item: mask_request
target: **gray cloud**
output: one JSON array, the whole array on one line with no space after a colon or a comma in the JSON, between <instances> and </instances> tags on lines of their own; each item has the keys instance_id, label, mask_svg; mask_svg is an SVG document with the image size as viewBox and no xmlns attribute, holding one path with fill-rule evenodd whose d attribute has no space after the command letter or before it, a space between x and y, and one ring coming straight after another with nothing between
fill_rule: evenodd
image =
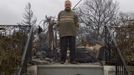
<instances>
[{"instance_id":1,"label":"gray cloud","mask_svg":"<svg viewBox=\"0 0 134 75\"><path fill-rule=\"evenodd\" d=\"M66 0L0 0L0 24L16 24L16 23L21 21L22 19L23 14L25 11L24 9L26 4L29 2L32 4L32 10L33 10L36 17L40 20L44 18L46 16L44 15L54 16L56 17L59 11L63 10L64 8L64 1ZM121 11L128 12L134 12L134 4L133 6L134 1L132 0L117 0L120 4ZM77 3L80 0L72 0L73 5Z\"/></svg>"},{"instance_id":2,"label":"gray cloud","mask_svg":"<svg viewBox=\"0 0 134 75\"><path fill-rule=\"evenodd\" d=\"M120 10L124 12L134 12L134 0L117 0L120 4L119 3L120 7Z\"/></svg>"}]
</instances>

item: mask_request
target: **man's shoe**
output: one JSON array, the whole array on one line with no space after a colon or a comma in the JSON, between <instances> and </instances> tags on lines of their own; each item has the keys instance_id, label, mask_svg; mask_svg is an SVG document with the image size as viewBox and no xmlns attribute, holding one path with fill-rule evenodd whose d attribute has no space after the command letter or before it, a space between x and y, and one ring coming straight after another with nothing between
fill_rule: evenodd
<instances>
[{"instance_id":1,"label":"man's shoe","mask_svg":"<svg viewBox=\"0 0 134 75\"><path fill-rule=\"evenodd\" d=\"M72 61L69 63L73 64L77 64L77 62L76 61Z\"/></svg>"},{"instance_id":2,"label":"man's shoe","mask_svg":"<svg viewBox=\"0 0 134 75\"><path fill-rule=\"evenodd\" d=\"M66 62L62 61L59 63L63 64Z\"/></svg>"}]
</instances>

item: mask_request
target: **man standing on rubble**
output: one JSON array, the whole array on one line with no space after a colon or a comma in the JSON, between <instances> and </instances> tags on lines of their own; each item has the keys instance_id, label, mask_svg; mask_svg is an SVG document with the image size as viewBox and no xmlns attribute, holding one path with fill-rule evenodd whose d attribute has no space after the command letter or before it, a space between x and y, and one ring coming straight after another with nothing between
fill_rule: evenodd
<instances>
[{"instance_id":1,"label":"man standing on rubble","mask_svg":"<svg viewBox=\"0 0 134 75\"><path fill-rule=\"evenodd\" d=\"M72 11L71 6L71 4L72 6L71 1L67 0L65 2L65 9L58 14L58 26L60 38L60 46L61 52L60 50L61 55L61 59L60 60L61 64L64 64L66 60L67 54L68 47L70 51L70 63L72 64L76 64L75 57L76 59L76 45L75 47L76 43L76 39L77 31L79 27L78 18L76 14Z\"/></svg>"}]
</instances>

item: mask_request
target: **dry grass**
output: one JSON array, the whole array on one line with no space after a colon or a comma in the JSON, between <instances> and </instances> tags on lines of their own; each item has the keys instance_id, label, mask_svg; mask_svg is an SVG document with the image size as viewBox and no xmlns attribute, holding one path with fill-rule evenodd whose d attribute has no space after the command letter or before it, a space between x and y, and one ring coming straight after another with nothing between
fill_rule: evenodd
<instances>
[{"instance_id":1,"label":"dry grass","mask_svg":"<svg viewBox=\"0 0 134 75\"><path fill-rule=\"evenodd\" d=\"M19 32L18 32L14 35L10 36L6 36L0 37L0 72L4 72L5 74L6 75L11 75L15 71L17 67L20 63L21 56L22 48L25 36L21 33Z\"/></svg>"}]
</instances>

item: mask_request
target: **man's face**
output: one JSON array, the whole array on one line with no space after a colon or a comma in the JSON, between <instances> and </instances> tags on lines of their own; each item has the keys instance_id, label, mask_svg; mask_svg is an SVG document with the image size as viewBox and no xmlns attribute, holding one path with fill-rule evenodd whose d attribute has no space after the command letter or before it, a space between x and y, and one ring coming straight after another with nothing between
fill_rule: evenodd
<instances>
[{"instance_id":1,"label":"man's face","mask_svg":"<svg viewBox=\"0 0 134 75\"><path fill-rule=\"evenodd\" d=\"M65 9L67 10L71 10L71 3L70 2L66 2L65 5Z\"/></svg>"}]
</instances>

